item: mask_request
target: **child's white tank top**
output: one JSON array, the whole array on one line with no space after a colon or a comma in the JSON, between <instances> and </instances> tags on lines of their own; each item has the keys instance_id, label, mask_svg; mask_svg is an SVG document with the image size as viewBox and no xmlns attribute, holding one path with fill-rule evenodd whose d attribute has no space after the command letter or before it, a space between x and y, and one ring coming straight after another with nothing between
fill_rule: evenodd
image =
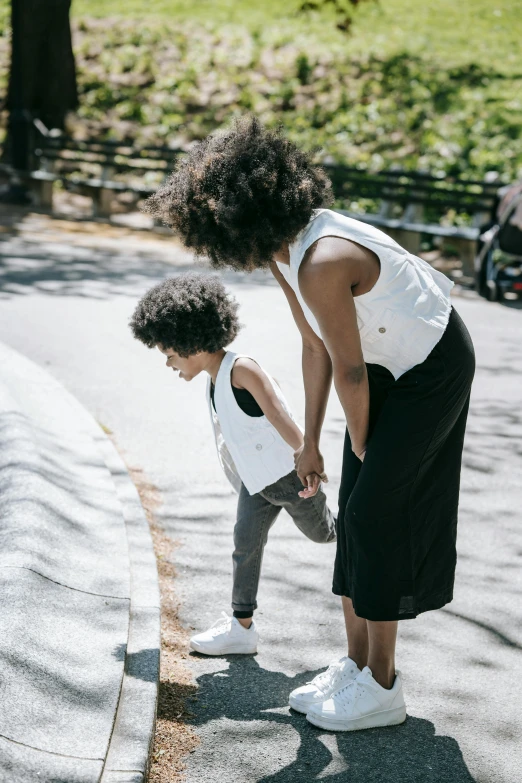
<instances>
[{"instance_id":1,"label":"child's white tank top","mask_svg":"<svg viewBox=\"0 0 522 783\"><path fill-rule=\"evenodd\" d=\"M451 312L450 292L453 284L445 275L432 268L428 263L407 251L383 232L372 226L327 209L321 209L316 211L308 224L290 245L290 265L278 263L278 267L298 298L307 321L317 335L321 336L317 321L301 295L298 283L299 267L308 248L321 237L334 236L348 239L372 250L380 260L380 275L374 287L367 293L354 297L363 354L365 362L378 364L389 369L395 379L416 365L424 361L443 335Z\"/></svg>"},{"instance_id":2,"label":"child's white tank top","mask_svg":"<svg viewBox=\"0 0 522 783\"><path fill-rule=\"evenodd\" d=\"M215 411L212 404L210 389L210 377L207 386L207 397L219 460L224 471L231 484L239 492L242 482L251 496L287 475L294 469L293 450L265 416L251 417L241 409L232 391L231 375L235 362L241 355L227 350L217 374L214 393ZM269 374L263 371L268 377L283 408L293 420L292 414L281 390Z\"/></svg>"}]
</instances>

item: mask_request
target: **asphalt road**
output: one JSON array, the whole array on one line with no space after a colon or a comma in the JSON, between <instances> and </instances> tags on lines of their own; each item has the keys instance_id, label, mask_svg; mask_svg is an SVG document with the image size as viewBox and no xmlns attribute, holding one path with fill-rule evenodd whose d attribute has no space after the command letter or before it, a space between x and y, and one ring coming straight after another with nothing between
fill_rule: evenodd
<instances>
[{"instance_id":1,"label":"asphalt road","mask_svg":"<svg viewBox=\"0 0 522 783\"><path fill-rule=\"evenodd\" d=\"M345 651L340 603L330 592L334 547L307 542L283 514L271 534L264 562L257 619L262 638L258 656L205 659L194 656L190 663L200 689L191 707L202 742L189 759L187 782L288 783L317 780L356 783L518 783L522 778L520 683L522 676L521 578L522 548L520 513L522 506L522 310L465 296L453 300L475 340L478 364L464 457L459 534L459 557L455 601L444 609L401 624L397 661L404 676L409 719L403 726L353 734L329 734L315 729L287 708L287 694ZM235 498L218 466L205 403L203 378L186 385L164 367L163 357L133 341L126 324L138 297L151 285L193 263L172 244L128 238L95 240L42 231L37 220L32 229L0 239L0 339L49 369L113 433L131 465L139 465L163 493L161 521L169 535L181 543L176 553L182 621L191 628L204 629L229 606ZM281 292L267 277L226 274L225 279L238 298L245 327L234 347L255 356L277 378L298 415L303 415L299 339ZM335 507L344 427L339 402L332 396L324 431L323 449L330 478L328 492Z\"/></svg>"}]
</instances>

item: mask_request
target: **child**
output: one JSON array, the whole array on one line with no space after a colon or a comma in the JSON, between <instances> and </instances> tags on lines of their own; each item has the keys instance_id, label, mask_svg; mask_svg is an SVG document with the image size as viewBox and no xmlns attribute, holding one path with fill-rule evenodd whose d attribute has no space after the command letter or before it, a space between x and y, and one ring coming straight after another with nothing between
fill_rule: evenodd
<instances>
[{"instance_id":1,"label":"child","mask_svg":"<svg viewBox=\"0 0 522 783\"><path fill-rule=\"evenodd\" d=\"M207 631L192 637L190 647L197 652L208 655L257 652L259 634L253 619L263 553L269 531L282 508L286 509L299 529L310 539L318 543L335 541L335 524L321 487L313 494L321 480L316 474L307 477L307 487L303 488L294 468L294 452L303 447L303 437L278 386L253 359L225 350L238 333L237 304L227 293L219 278L190 273L169 279L151 289L139 302L130 323L134 336L150 348L157 347L167 358L166 365L179 373L180 378L190 381L203 371L208 373L207 396L219 459L226 476L239 494L236 524L234 530L232 617L226 615Z\"/></svg>"}]
</instances>

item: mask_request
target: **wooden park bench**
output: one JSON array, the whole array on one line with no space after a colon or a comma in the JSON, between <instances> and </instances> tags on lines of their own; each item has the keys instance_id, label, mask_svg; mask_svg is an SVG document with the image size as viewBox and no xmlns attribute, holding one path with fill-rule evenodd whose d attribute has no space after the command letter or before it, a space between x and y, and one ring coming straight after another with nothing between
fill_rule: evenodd
<instances>
[{"instance_id":1,"label":"wooden park bench","mask_svg":"<svg viewBox=\"0 0 522 783\"><path fill-rule=\"evenodd\" d=\"M121 142L90 140L77 140L61 137L43 138L35 146L33 154L37 168L30 173L29 180L37 202L40 206L52 209L54 183L61 182L68 190L91 197L93 205L93 216L107 217L112 214L114 197L125 192L133 195L136 200L145 198L155 191L175 165L176 159L182 150L165 147L137 147Z\"/></svg>"},{"instance_id":2,"label":"wooden park bench","mask_svg":"<svg viewBox=\"0 0 522 783\"><path fill-rule=\"evenodd\" d=\"M380 228L413 253L420 252L422 240L431 237L442 238L446 246L459 255L467 273L472 273L472 264L481 227L490 220L497 200L498 181L485 181L469 180L443 175L437 176L426 173L392 170L374 173L351 167L332 164L324 166L332 181L336 202L344 206L356 201L364 200L374 205L374 209L363 213L342 208L338 211ZM445 220L450 209L461 219L461 225L450 225Z\"/></svg>"}]
</instances>

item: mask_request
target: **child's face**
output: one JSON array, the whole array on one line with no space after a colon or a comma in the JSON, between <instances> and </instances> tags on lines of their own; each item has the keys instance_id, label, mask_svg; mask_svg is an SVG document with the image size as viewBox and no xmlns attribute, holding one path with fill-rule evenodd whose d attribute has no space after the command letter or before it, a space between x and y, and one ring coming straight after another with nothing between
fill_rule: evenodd
<instances>
[{"instance_id":1,"label":"child's face","mask_svg":"<svg viewBox=\"0 0 522 783\"><path fill-rule=\"evenodd\" d=\"M201 354L197 354L186 357L182 357L170 348L165 348L159 343L157 347L167 358L166 366L173 369L175 371L179 372L179 377L188 382L198 375L202 370Z\"/></svg>"}]
</instances>

